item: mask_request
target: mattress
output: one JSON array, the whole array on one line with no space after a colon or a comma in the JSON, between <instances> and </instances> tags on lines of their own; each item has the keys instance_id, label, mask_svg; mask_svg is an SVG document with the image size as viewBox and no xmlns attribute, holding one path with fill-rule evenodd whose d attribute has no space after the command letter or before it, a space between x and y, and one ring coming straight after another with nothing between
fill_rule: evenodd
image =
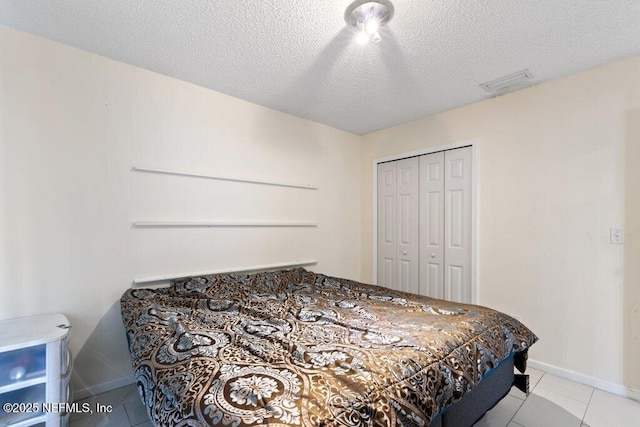
<instances>
[{"instance_id":1,"label":"mattress","mask_svg":"<svg viewBox=\"0 0 640 427\"><path fill-rule=\"evenodd\" d=\"M512 317L485 307L448 302L298 269L252 274L225 274L188 278L161 289L129 289L121 298L121 309L139 391L151 419L156 425L173 426L227 425L232 426L346 426L369 425L399 426L426 425L470 391L493 369L506 359L515 355L518 369L524 372L527 350L538 339L529 329Z\"/></svg>"}]
</instances>

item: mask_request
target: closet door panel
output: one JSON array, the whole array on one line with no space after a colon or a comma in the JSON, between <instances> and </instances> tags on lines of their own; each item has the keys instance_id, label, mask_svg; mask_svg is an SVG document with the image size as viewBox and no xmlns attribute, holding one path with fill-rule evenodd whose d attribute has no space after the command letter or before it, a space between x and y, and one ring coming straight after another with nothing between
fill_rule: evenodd
<instances>
[{"instance_id":1,"label":"closet door panel","mask_svg":"<svg viewBox=\"0 0 640 427\"><path fill-rule=\"evenodd\" d=\"M445 298L454 301L466 303L471 303L471 249L472 179L472 151L471 146L444 152L445 172L445 208L444 231L445 247L444 256L445 266L444 270Z\"/></svg>"},{"instance_id":2,"label":"closet door panel","mask_svg":"<svg viewBox=\"0 0 640 427\"><path fill-rule=\"evenodd\" d=\"M389 258L385 258L380 262L382 262L381 269L379 273L378 283L383 286L390 287L393 282L395 269L394 268L394 259Z\"/></svg>"},{"instance_id":3,"label":"closet door panel","mask_svg":"<svg viewBox=\"0 0 640 427\"><path fill-rule=\"evenodd\" d=\"M444 152L420 156L420 204L419 208L420 226L419 236L420 240L420 282L419 293L425 295L436 298L445 298L444 289L444 268L443 264L444 250Z\"/></svg>"},{"instance_id":4,"label":"closet door panel","mask_svg":"<svg viewBox=\"0 0 640 427\"><path fill-rule=\"evenodd\" d=\"M445 294L444 299L452 301L463 302L468 302L465 300L464 277L463 279L465 267L457 265L447 265L447 270L445 288Z\"/></svg>"},{"instance_id":5,"label":"closet door panel","mask_svg":"<svg viewBox=\"0 0 640 427\"><path fill-rule=\"evenodd\" d=\"M382 286L393 287L397 270L396 265L397 256L396 239L397 228L396 219L397 190L396 175L397 166L396 162L378 164L377 178L378 184L378 205L377 209L378 215L377 231L378 235L377 251L378 284Z\"/></svg>"},{"instance_id":6,"label":"closet door panel","mask_svg":"<svg viewBox=\"0 0 640 427\"><path fill-rule=\"evenodd\" d=\"M398 236L397 257L399 265L396 289L408 292L419 293L419 159L415 157L397 161L397 196L398 200L397 227Z\"/></svg>"}]
</instances>

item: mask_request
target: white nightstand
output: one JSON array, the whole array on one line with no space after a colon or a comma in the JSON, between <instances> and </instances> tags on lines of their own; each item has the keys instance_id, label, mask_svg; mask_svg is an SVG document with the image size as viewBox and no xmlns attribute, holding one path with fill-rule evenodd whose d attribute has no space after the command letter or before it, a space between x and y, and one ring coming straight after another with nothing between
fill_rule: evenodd
<instances>
[{"instance_id":1,"label":"white nightstand","mask_svg":"<svg viewBox=\"0 0 640 427\"><path fill-rule=\"evenodd\" d=\"M21 426L44 425L48 427L67 426L69 414L65 412L68 408L69 396L69 381L71 376L72 358L68 348L69 330L70 326L66 317L61 314L46 314L0 321L0 426ZM7 409L5 404L11 404Z\"/></svg>"}]
</instances>

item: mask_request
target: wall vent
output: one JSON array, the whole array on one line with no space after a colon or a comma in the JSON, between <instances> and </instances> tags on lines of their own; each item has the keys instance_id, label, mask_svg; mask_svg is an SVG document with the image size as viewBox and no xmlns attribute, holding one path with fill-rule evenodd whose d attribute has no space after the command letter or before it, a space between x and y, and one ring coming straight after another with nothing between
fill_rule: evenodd
<instances>
[{"instance_id":1,"label":"wall vent","mask_svg":"<svg viewBox=\"0 0 640 427\"><path fill-rule=\"evenodd\" d=\"M525 86L534 78L532 74L528 69L526 69L480 84L480 86L486 91L490 93L500 92L501 93L507 92L513 89Z\"/></svg>"}]
</instances>

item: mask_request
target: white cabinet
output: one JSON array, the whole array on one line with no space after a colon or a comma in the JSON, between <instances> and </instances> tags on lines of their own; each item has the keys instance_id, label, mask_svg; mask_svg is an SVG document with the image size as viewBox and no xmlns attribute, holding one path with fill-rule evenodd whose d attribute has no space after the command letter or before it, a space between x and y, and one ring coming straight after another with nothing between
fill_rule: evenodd
<instances>
[{"instance_id":1,"label":"white cabinet","mask_svg":"<svg viewBox=\"0 0 640 427\"><path fill-rule=\"evenodd\" d=\"M45 314L0 321L0 426L21 426L44 425L54 427L67 425L69 416L66 412L69 395L69 382L71 375L72 359L68 348L69 322L63 314Z\"/></svg>"}]
</instances>

